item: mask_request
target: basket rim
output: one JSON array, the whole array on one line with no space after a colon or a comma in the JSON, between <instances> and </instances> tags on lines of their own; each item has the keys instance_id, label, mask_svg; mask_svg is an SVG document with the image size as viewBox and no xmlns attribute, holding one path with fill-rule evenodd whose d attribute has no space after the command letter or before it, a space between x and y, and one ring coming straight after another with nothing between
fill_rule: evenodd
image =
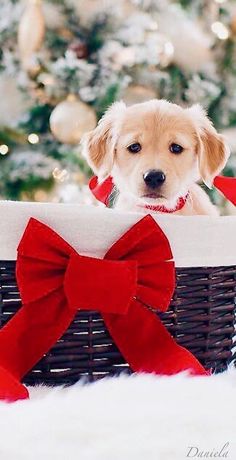
<instances>
[{"instance_id":1,"label":"basket rim","mask_svg":"<svg viewBox=\"0 0 236 460\"><path fill-rule=\"evenodd\" d=\"M16 260L17 247L27 223L30 217L35 217L51 227L72 245L80 254L101 258L112 244L135 223L143 217L144 213L124 212L106 208L102 206L55 203L41 203L0 201L0 260ZM172 249L176 267L211 267L236 265L236 246L235 242L236 228L236 216L221 216L217 217L201 216L177 216L157 214L151 214L169 239Z\"/></svg>"}]
</instances>

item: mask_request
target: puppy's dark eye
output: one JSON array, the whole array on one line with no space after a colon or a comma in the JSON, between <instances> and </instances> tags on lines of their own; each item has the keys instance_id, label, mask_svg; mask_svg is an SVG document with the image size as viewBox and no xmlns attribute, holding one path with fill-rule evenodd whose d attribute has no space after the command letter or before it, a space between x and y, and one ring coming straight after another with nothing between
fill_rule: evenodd
<instances>
[{"instance_id":1,"label":"puppy's dark eye","mask_svg":"<svg viewBox=\"0 0 236 460\"><path fill-rule=\"evenodd\" d=\"M129 146L127 148L129 152L134 154L140 152L141 148L141 147L140 143L134 143Z\"/></svg>"},{"instance_id":2,"label":"puppy's dark eye","mask_svg":"<svg viewBox=\"0 0 236 460\"><path fill-rule=\"evenodd\" d=\"M183 147L178 144L174 143L173 142L170 146L170 151L175 154L179 154L183 152L184 148L183 150Z\"/></svg>"}]
</instances>

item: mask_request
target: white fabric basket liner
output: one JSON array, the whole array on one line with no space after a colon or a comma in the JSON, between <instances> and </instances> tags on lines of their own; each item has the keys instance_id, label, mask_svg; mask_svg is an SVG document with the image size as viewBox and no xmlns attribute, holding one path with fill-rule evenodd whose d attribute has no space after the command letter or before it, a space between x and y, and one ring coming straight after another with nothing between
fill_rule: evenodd
<instances>
[{"instance_id":1,"label":"white fabric basket liner","mask_svg":"<svg viewBox=\"0 0 236 460\"><path fill-rule=\"evenodd\" d=\"M102 258L106 252L115 241L134 224L144 216L142 213L134 213L120 212L102 207L71 204L32 203L4 201L0 203L0 260L15 260L17 255L17 247L30 216L36 218L52 228L77 250L81 254ZM191 217L153 214L154 218L169 239L172 249L175 262L177 267L211 267L236 265L236 217L232 216L219 217L195 216Z\"/></svg>"}]
</instances>

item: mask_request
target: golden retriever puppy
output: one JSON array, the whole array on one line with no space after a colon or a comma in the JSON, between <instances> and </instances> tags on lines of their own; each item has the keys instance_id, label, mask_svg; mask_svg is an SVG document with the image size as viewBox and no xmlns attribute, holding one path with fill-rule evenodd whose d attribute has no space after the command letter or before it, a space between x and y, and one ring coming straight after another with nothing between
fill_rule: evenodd
<instances>
[{"instance_id":1,"label":"golden retriever puppy","mask_svg":"<svg viewBox=\"0 0 236 460\"><path fill-rule=\"evenodd\" d=\"M85 135L82 141L83 153L92 169L97 174L99 181L103 181L106 177L111 176L119 192L115 205L116 209L150 212L170 212L182 215L217 215L218 211L213 205L204 191L196 182L201 178L207 186L211 187L215 177L224 167L229 156L229 150L222 135L218 134L201 106L195 105L189 108L184 108L164 100L152 100L147 102L136 104L128 107L122 102L116 102L107 111L95 129Z\"/></svg>"}]
</instances>

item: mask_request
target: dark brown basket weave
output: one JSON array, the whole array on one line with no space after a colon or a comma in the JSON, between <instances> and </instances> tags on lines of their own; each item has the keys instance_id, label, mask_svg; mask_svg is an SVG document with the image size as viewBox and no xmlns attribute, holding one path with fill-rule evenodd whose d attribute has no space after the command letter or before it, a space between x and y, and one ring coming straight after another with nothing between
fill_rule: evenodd
<instances>
[{"instance_id":1,"label":"dark brown basket weave","mask_svg":"<svg viewBox=\"0 0 236 460\"><path fill-rule=\"evenodd\" d=\"M212 368L217 372L224 370L236 357L234 353L236 293L236 266L229 267L205 268L185 268L177 269L177 285L174 297L168 312L161 315L161 319L177 342L191 351L207 369ZM98 312L80 312L78 314L68 330L52 349L23 380L30 385L43 382L49 384L70 384L85 376L90 382L106 375L116 375L125 371L131 373L130 369L117 349L110 336ZM9 320L20 307L21 303L15 277L15 261L1 261L0 266L0 327Z\"/></svg>"}]
</instances>

